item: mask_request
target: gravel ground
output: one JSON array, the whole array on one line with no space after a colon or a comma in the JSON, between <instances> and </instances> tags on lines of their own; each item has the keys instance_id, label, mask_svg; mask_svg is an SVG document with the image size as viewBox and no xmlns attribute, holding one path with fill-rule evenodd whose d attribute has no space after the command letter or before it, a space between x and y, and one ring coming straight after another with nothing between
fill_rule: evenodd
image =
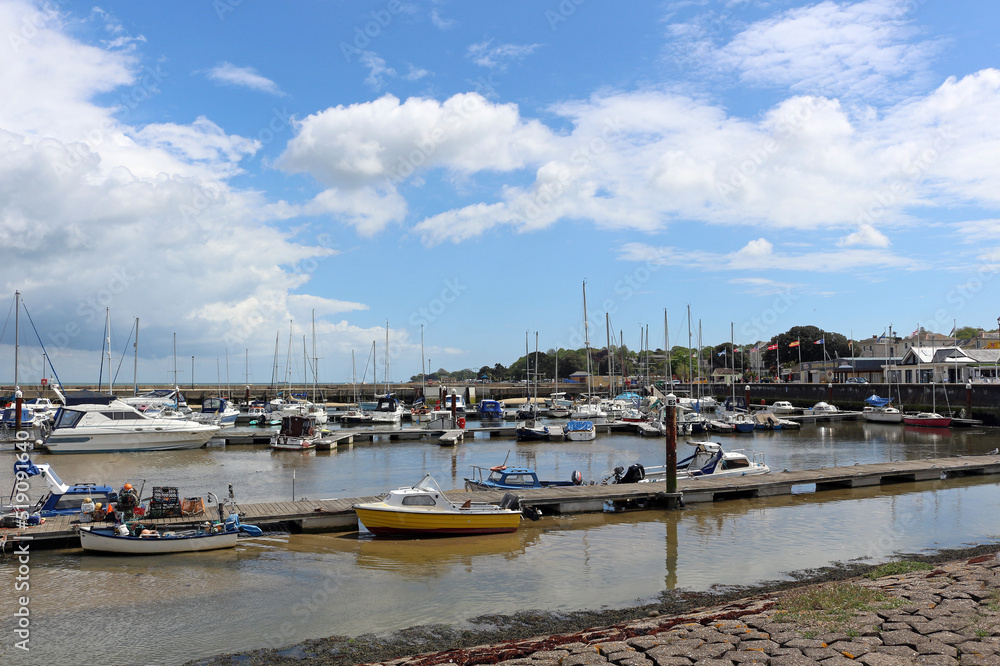
<instances>
[{"instance_id":1,"label":"gravel ground","mask_svg":"<svg viewBox=\"0 0 1000 666\"><path fill-rule=\"evenodd\" d=\"M546 635L579 632L592 628L620 624L656 614L678 615L700 608L798 587L802 585L855 578L873 569L870 565L839 564L819 569L794 572L790 581L767 581L749 586L718 587L702 593L675 591L663 593L655 603L617 609L586 610L568 613L529 610L513 615L484 615L471 620L475 628L457 628L441 625L419 626L384 635L367 634L355 637L337 636L311 640L281 649L262 649L242 653L221 655L188 663L197 666L249 666L279 664L317 665L324 664L346 665L382 661L414 654L443 651ZM998 550L996 544L917 555L900 555L896 558L938 564L992 554Z\"/></svg>"}]
</instances>

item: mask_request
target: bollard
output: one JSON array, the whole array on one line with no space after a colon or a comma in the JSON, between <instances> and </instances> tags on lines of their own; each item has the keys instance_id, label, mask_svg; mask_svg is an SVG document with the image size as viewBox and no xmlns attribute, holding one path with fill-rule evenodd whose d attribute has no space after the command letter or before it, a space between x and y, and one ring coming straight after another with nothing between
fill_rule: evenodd
<instances>
[{"instance_id":1,"label":"bollard","mask_svg":"<svg viewBox=\"0 0 1000 666\"><path fill-rule=\"evenodd\" d=\"M671 393L666 396L665 421L666 471L666 493L677 493L677 400L675 395Z\"/></svg>"},{"instance_id":2,"label":"bollard","mask_svg":"<svg viewBox=\"0 0 1000 666\"><path fill-rule=\"evenodd\" d=\"M23 394L19 387L15 387L15 435L21 431L22 425L22 421L21 417L22 413L23 398Z\"/></svg>"}]
</instances>

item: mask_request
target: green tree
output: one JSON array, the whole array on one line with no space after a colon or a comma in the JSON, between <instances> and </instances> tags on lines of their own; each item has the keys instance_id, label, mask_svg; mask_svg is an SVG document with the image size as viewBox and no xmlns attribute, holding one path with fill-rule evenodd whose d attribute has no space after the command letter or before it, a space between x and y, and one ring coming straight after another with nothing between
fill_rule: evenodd
<instances>
[{"instance_id":1,"label":"green tree","mask_svg":"<svg viewBox=\"0 0 1000 666\"><path fill-rule=\"evenodd\" d=\"M955 338L961 340L967 340L972 339L978 336L981 331L977 327L966 326L955 330Z\"/></svg>"}]
</instances>

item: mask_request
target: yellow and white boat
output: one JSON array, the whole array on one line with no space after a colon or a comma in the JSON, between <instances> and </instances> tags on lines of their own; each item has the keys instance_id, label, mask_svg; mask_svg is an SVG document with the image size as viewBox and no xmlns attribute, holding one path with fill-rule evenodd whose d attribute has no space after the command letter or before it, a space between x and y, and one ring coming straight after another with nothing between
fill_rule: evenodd
<instances>
[{"instance_id":1,"label":"yellow and white boat","mask_svg":"<svg viewBox=\"0 0 1000 666\"><path fill-rule=\"evenodd\" d=\"M461 505L456 504L447 498L429 473L416 485L391 491L382 500L355 505L354 509L364 527L376 535L407 536L436 535L458 535L515 532L522 516L514 496L505 496L505 501L499 506L487 503L468 501Z\"/></svg>"}]
</instances>

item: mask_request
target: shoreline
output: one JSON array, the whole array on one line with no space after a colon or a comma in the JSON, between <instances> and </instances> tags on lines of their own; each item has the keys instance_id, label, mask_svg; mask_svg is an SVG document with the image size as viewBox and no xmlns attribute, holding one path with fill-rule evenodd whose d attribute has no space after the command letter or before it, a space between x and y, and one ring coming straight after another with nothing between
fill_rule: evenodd
<instances>
[{"instance_id":1,"label":"shoreline","mask_svg":"<svg viewBox=\"0 0 1000 666\"><path fill-rule=\"evenodd\" d=\"M223 654L187 662L187 666L262 666L276 664L333 664L345 666L393 661L400 664L411 661L423 664L451 663L462 664L500 662L498 658L483 657L482 653L502 643L509 659L537 644L546 646L577 645L582 637L598 638L632 623L648 623L655 617L658 622L680 620L677 616L695 615L735 604L726 613L734 617L759 612L755 603L817 584L855 579L875 570L880 565L835 563L818 569L789 572L791 580L763 581L751 585L714 587L702 593L683 590L664 591L655 602L614 609L594 609L564 613L530 610L514 615L485 615L469 619L477 627L460 629L445 625L416 626L386 634L364 634L356 637L336 636L308 640L278 649L266 648ZM903 560L928 564L960 566L966 561L992 557L1000 552L1000 543L957 549L947 549L928 554L900 554L891 561ZM732 609L745 608L742 613Z\"/></svg>"}]
</instances>

